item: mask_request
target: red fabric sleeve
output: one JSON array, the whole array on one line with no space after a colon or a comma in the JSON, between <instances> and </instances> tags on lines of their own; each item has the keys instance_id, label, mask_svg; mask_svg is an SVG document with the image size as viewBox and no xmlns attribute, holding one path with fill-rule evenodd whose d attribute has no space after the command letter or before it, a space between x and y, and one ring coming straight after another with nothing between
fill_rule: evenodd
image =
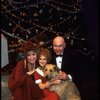
<instances>
[{"instance_id":1,"label":"red fabric sleeve","mask_svg":"<svg viewBox=\"0 0 100 100\"><path fill-rule=\"evenodd\" d=\"M34 74L34 79L36 80L41 79L41 77L36 71Z\"/></svg>"},{"instance_id":2,"label":"red fabric sleeve","mask_svg":"<svg viewBox=\"0 0 100 100\"><path fill-rule=\"evenodd\" d=\"M27 78L27 77L31 77L29 75L25 73L24 65L23 60L19 62L18 63L12 73L8 81L8 87L10 90L14 90L17 86L23 85Z\"/></svg>"}]
</instances>

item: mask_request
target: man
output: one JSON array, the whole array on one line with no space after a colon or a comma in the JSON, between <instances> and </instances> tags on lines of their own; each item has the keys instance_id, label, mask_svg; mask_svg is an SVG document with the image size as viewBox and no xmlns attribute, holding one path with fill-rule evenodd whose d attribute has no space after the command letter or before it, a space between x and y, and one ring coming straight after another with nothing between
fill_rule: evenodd
<instances>
[{"instance_id":1,"label":"man","mask_svg":"<svg viewBox=\"0 0 100 100\"><path fill-rule=\"evenodd\" d=\"M52 58L51 63L56 64L58 68L62 71L63 71L67 74L71 74L71 75L74 81L75 79L75 77L78 71L77 61L78 59L77 60L78 55L77 57L77 52L72 48L67 47L67 45L63 37L62 36L58 36L54 38L52 44L53 45L52 52Z\"/></svg>"}]
</instances>

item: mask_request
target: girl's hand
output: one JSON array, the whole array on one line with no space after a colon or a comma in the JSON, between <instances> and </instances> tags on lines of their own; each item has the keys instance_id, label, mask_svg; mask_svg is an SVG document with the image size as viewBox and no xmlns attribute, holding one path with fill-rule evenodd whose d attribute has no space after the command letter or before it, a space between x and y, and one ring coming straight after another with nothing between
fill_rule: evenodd
<instances>
[{"instance_id":1,"label":"girl's hand","mask_svg":"<svg viewBox=\"0 0 100 100\"><path fill-rule=\"evenodd\" d=\"M46 82L45 87L48 88L50 87L51 83L52 82Z\"/></svg>"},{"instance_id":2,"label":"girl's hand","mask_svg":"<svg viewBox=\"0 0 100 100\"><path fill-rule=\"evenodd\" d=\"M61 80L57 79L58 80L50 81L46 82L45 87L48 88L52 85L61 83Z\"/></svg>"},{"instance_id":3,"label":"girl's hand","mask_svg":"<svg viewBox=\"0 0 100 100\"><path fill-rule=\"evenodd\" d=\"M58 79L54 81L54 84L60 84L61 82L62 81Z\"/></svg>"},{"instance_id":4,"label":"girl's hand","mask_svg":"<svg viewBox=\"0 0 100 100\"><path fill-rule=\"evenodd\" d=\"M11 96L10 100L14 100L14 96Z\"/></svg>"}]
</instances>

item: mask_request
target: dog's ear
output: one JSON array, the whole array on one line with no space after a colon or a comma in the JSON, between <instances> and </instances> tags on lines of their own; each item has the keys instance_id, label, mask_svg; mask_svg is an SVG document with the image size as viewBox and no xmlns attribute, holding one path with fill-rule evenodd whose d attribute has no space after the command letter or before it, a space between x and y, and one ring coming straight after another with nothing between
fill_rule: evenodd
<instances>
[{"instance_id":1,"label":"dog's ear","mask_svg":"<svg viewBox=\"0 0 100 100\"><path fill-rule=\"evenodd\" d=\"M54 70L58 72L59 72L59 70L57 66L55 64L54 66Z\"/></svg>"}]
</instances>

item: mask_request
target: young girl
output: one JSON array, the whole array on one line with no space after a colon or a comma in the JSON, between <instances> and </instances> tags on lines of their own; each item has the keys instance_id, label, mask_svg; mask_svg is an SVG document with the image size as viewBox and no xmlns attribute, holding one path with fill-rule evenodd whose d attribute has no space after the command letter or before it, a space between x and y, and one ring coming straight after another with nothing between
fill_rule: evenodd
<instances>
[{"instance_id":1,"label":"young girl","mask_svg":"<svg viewBox=\"0 0 100 100\"><path fill-rule=\"evenodd\" d=\"M45 77L44 74L44 68L47 63L49 63L50 59L51 59L51 55L49 50L47 49L41 48L39 53L38 56L39 67L37 68L35 74L34 72L35 83L38 84L38 85L42 91L43 95L44 96L40 99L43 100L52 100L50 99L55 100L59 100L59 96L54 92L49 90L49 87L53 84L58 84L62 81L60 80L56 80L52 82L48 82Z\"/></svg>"}]
</instances>

